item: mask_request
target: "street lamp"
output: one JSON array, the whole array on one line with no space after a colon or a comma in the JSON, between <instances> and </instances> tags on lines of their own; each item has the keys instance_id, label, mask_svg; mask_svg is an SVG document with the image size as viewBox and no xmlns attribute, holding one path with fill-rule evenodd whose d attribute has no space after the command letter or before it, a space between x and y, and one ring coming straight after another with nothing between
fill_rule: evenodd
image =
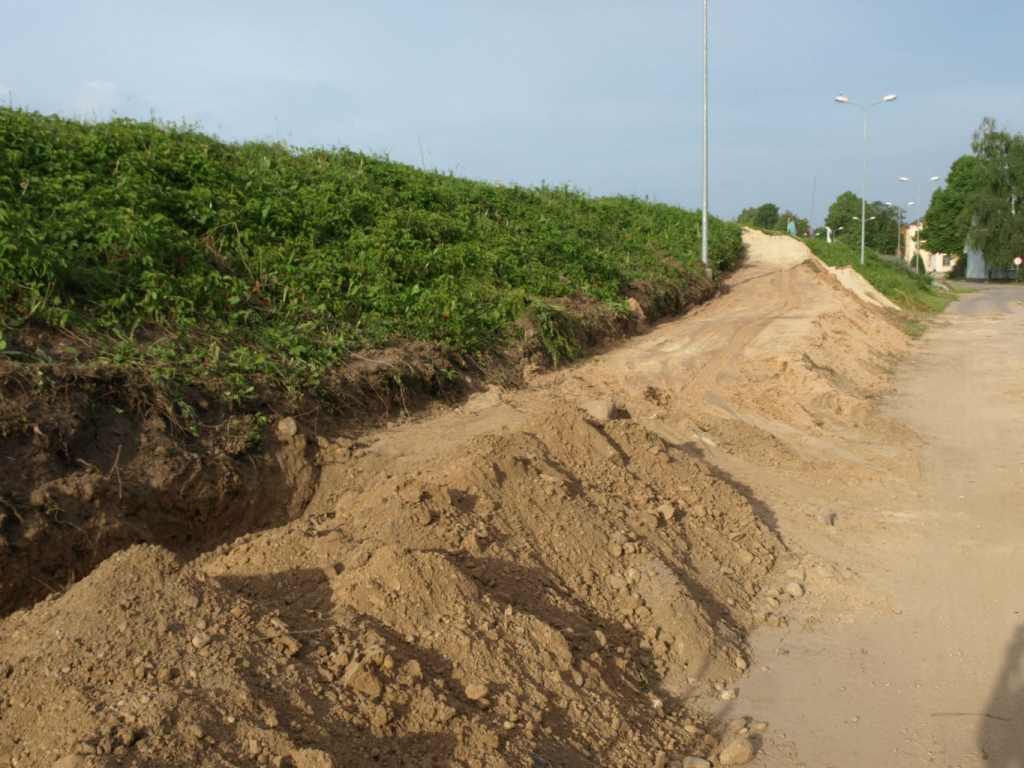
<instances>
[{"instance_id":1,"label":"street lamp","mask_svg":"<svg viewBox=\"0 0 1024 768\"><path fill-rule=\"evenodd\" d=\"M902 217L909 210L909 206L913 206L915 202L909 202L906 207L891 203L891 202L884 203L889 207L897 209L897 244L896 255L898 259L900 256L902 233Z\"/></svg>"},{"instance_id":2,"label":"street lamp","mask_svg":"<svg viewBox=\"0 0 1024 768\"><path fill-rule=\"evenodd\" d=\"M702 262L707 273L709 260L708 255L708 78L707 35L707 0L704 0L703 7L703 165L701 246Z\"/></svg>"},{"instance_id":3,"label":"street lamp","mask_svg":"<svg viewBox=\"0 0 1024 768\"><path fill-rule=\"evenodd\" d=\"M915 265L915 272L919 272L920 252L920 232L923 225L924 213L919 218L918 228L916 232L915 259L913 260ZM918 190L917 202L920 210L921 189L924 183L940 181L940 176L934 176L927 180L921 181L911 181L908 177L900 176L899 181L913 184L917 184Z\"/></svg>"},{"instance_id":4,"label":"street lamp","mask_svg":"<svg viewBox=\"0 0 1024 768\"><path fill-rule=\"evenodd\" d=\"M864 255L865 223L864 218L866 214L866 183L867 151L867 126L868 110L875 105L896 100L897 96L894 94L887 95L881 100L865 106L851 101L841 93L835 99L836 102L843 104L850 104L861 108L864 114L863 145L863 170L862 195L861 240L861 264L864 265Z\"/></svg>"},{"instance_id":5,"label":"street lamp","mask_svg":"<svg viewBox=\"0 0 1024 768\"><path fill-rule=\"evenodd\" d=\"M862 221L861 237L862 241L862 253L864 243L863 243L865 236L865 232L863 224L866 224L867 221L875 220L878 217L873 216L867 218ZM856 216L851 217L856 221L861 221L861 218Z\"/></svg>"}]
</instances>

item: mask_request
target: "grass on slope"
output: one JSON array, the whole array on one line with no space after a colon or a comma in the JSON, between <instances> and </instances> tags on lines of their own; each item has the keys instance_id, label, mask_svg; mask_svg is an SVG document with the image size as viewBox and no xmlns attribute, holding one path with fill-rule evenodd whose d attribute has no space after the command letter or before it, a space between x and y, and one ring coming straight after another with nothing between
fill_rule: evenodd
<instances>
[{"instance_id":1,"label":"grass on slope","mask_svg":"<svg viewBox=\"0 0 1024 768\"><path fill-rule=\"evenodd\" d=\"M292 389L317 388L322 375L354 352L415 341L432 342L457 355L486 354L515 342L529 323L555 363L578 352L574 329L587 322L587 308L623 318L633 295L653 317L681 310L688 287L701 278L699 214L625 197L595 199L569 188L504 187L426 171L344 149L301 149L269 143L227 144L185 125L118 119L96 125L2 107L0 116L0 332L10 339L29 326L59 328L83 343L69 346L72 356L88 346L90 358L139 367L154 381L221 381L229 398L250 397L259 382L285 383ZM735 264L741 248L740 227L712 219L709 257L716 270ZM46 351L17 350L0 335L0 351L46 361Z\"/></svg>"},{"instance_id":2,"label":"grass on slope","mask_svg":"<svg viewBox=\"0 0 1024 768\"><path fill-rule=\"evenodd\" d=\"M955 297L948 292L936 290L932 285L931 278L923 274L916 274L883 259L870 249L865 249L865 263L860 265L860 248L837 242L827 243L823 238L812 238L804 241L816 256L830 266L837 267L851 266L885 296L903 308L919 313L940 313Z\"/></svg>"}]
</instances>

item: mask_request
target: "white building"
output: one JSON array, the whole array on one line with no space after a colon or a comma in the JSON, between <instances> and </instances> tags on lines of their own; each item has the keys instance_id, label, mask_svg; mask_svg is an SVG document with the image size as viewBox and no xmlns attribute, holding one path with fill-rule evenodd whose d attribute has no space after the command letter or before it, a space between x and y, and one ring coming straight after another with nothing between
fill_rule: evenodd
<instances>
[{"instance_id":1,"label":"white building","mask_svg":"<svg viewBox=\"0 0 1024 768\"><path fill-rule=\"evenodd\" d=\"M929 274L945 275L952 271L953 263L953 257L949 254L933 253L921 247L920 254L924 269ZM904 259L911 264L917 251L917 234L923 223L923 217L904 225L901 230L904 244Z\"/></svg>"}]
</instances>

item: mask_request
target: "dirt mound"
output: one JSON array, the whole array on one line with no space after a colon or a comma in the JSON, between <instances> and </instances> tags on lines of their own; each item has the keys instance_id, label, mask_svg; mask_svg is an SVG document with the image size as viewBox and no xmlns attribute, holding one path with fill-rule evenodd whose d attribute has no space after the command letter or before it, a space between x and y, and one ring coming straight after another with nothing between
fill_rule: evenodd
<instances>
[{"instance_id":1,"label":"dirt mound","mask_svg":"<svg viewBox=\"0 0 1024 768\"><path fill-rule=\"evenodd\" d=\"M792 603L804 594L804 563L779 540L775 510L731 473L747 466L827 487L835 478L868 477L902 458L882 452L868 462L844 454L841 442L894 429L869 402L887 383L885 368L906 344L881 311L855 297L825 271L784 244L763 250L752 240L750 264L731 278L730 292L718 301L580 367L532 377L530 388L512 392L490 389L435 417L330 439L289 418L266 426L268 461L247 481L234 456L224 460L242 487L225 486L226 509L247 493L250 515L223 519L279 526L241 534L218 524L217 498L209 498L195 526L220 536L220 546L199 555L140 545L108 557L88 577L0 623L0 756L24 765L241 765L670 765L692 754L715 759L737 736L758 746L756 723L707 723L692 706L698 697L735 698L735 682L751 662L746 631L761 623L786 631ZM205 493L203 469L151 423L93 493L93 517L116 505L118 482L151 488L159 510ZM71 472L38 491L50 498L86 500Z\"/></svg>"}]
</instances>

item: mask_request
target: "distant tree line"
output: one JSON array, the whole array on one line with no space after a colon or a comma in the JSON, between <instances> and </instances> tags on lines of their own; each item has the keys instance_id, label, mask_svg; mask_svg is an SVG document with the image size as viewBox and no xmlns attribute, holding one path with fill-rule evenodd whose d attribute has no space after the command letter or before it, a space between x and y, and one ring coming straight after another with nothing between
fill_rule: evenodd
<instances>
[{"instance_id":1,"label":"distant tree line","mask_svg":"<svg viewBox=\"0 0 1024 768\"><path fill-rule=\"evenodd\" d=\"M1024 135L1000 129L992 118L985 118L971 140L972 154L962 156L953 162L944 186L934 191L921 234L922 247L930 251L955 256L962 271L967 244L983 252L987 265L995 267L1012 267L1014 258L1024 254ZM865 246L879 253L895 253L899 247L903 209L880 201L866 203L864 231ZM850 190L841 194L829 207L825 223L844 242L859 247L861 235L861 198ZM772 202L744 209L737 218L737 223L764 230L786 232L789 220L794 220L800 236L807 231L809 221L787 210L782 212ZM918 218L921 212L910 209L906 211L909 221Z\"/></svg>"},{"instance_id":2,"label":"distant tree line","mask_svg":"<svg viewBox=\"0 0 1024 768\"><path fill-rule=\"evenodd\" d=\"M737 224L767 231L773 231L786 232L790 220L794 220L797 233L802 236L806 233L809 223L807 219L800 217L788 210L780 212L779 207L772 203L766 203L759 206L744 209L737 218Z\"/></svg>"}]
</instances>

